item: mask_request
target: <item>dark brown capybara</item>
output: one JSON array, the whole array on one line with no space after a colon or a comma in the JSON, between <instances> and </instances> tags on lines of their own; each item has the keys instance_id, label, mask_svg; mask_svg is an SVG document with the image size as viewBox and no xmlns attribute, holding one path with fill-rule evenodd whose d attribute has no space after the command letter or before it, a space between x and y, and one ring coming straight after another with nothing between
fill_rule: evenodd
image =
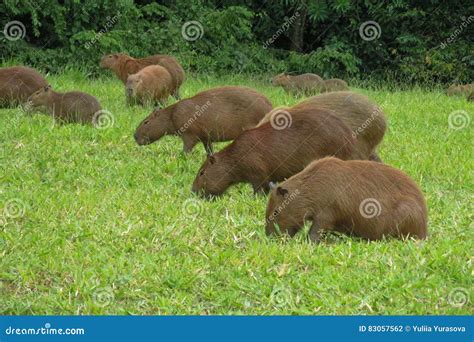
<instances>
[{"instance_id":1,"label":"dark brown capybara","mask_svg":"<svg viewBox=\"0 0 474 342\"><path fill-rule=\"evenodd\" d=\"M277 234L276 225L282 233L294 236L304 225L305 221L313 221L308 235L312 241L318 242L322 231L335 231L372 240L377 240L387 237L426 239L427 233L427 210L424 196L416 183L400 170L383 164L370 161L345 161L335 158L325 158L313 162L302 171L272 189L266 212L266 235Z\"/></svg>"},{"instance_id":2,"label":"dark brown capybara","mask_svg":"<svg viewBox=\"0 0 474 342\"><path fill-rule=\"evenodd\" d=\"M468 84L464 85L454 85L450 86L447 90L447 95L450 96L458 96L467 97L472 93L470 92L474 92L474 84Z\"/></svg>"},{"instance_id":3,"label":"dark brown capybara","mask_svg":"<svg viewBox=\"0 0 474 342\"><path fill-rule=\"evenodd\" d=\"M165 104L173 87L173 83L172 78L168 71L164 67L157 65L151 65L142 69L135 74L129 76L126 85L126 92L127 102L131 103L148 104L146 103Z\"/></svg>"},{"instance_id":4,"label":"dark brown capybara","mask_svg":"<svg viewBox=\"0 0 474 342\"><path fill-rule=\"evenodd\" d=\"M208 153L212 153L212 142L234 140L242 131L256 126L266 113L272 109L271 103L265 96L250 88L233 86L228 86L211 89L201 92L190 98L182 100L163 109L155 110L140 124L135 133L135 140L140 146L152 143L165 135L176 135L181 136L184 146L184 152L190 152L199 141L203 143Z\"/></svg>"},{"instance_id":5,"label":"dark brown capybara","mask_svg":"<svg viewBox=\"0 0 474 342\"><path fill-rule=\"evenodd\" d=\"M93 120L98 119L94 117L100 115L101 107L97 99L94 97L86 93L75 91L63 93L59 93L52 90L51 86L49 85L38 90L29 97L28 104L31 108L45 108L52 117L60 122L69 123L75 122L80 123L93 123Z\"/></svg>"},{"instance_id":6,"label":"dark brown capybara","mask_svg":"<svg viewBox=\"0 0 474 342\"><path fill-rule=\"evenodd\" d=\"M48 85L48 83L41 74L34 69L22 66L0 68L0 106L12 106L26 102L29 96L39 89Z\"/></svg>"},{"instance_id":7,"label":"dark brown capybara","mask_svg":"<svg viewBox=\"0 0 474 342\"><path fill-rule=\"evenodd\" d=\"M316 108L329 110L334 114L338 116L352 129L354 137L356 137L358 148L363 155L370 155L369 160L381 161L376 150L377 147L383 139L387 126L387 121L383 112L376 103L372 101L366 96L352 92L333 92L311 97L297 104L294 108L301 106L306 107L309 102ZM271 114L269 112L261 122L270 122ZM312 112L303 112L302 113L308 115Z\"/></svg>"},{"instance_id":8,"label":"dark brown capybara","mask_svg":"<svg viewBox=\"0 0 474 342\"><path fill-rule=\"evenodd\" d=\"M128 76L136 73L145 67L151 65L159 65L167 69L171 76L172 76L173 84L171 91L172 96L179 99L179 89L183 82L184 82L185 76L184 70L175 57L168 55L155 55L143 58L134 58L128 55L120 53L121 54L112 54L102 57L100 63L100 67L112 70L121 81L126 84Z\"/></svg>"},{"instance_id":9,"label":"dark brown capybara","mask_svg":"<svg viewBox=\"0 0 474 342\"><path fill-rule=\"evenodd\" d=\"M271 83L275 86L281 86L286 92L300 95L302 94L308 96L314 95L320 93L323 89L323 79L319 75L310 73L292 76L285 73L282 73L272 78Z\"/></svg>"},{"instance_id":10,"label":"dark brown capybara","mask_svg":"<svg viewBox=\"0 0 474 342\"><path fill-rule=\"evenodd\" d=\"M323 92L348 91L349 89L348 84L344 80L335 78L333 79L328 79L323 81Z\"/></svg>"},{"instance_id":11,"label":"dark brown capybara","mask_svg":"<svg viewBox=\"0 0 474 342\"><path fill-rule=\"evenodd\" d=\"M355 140L349 127L337 116L326 110L315 108L310 103L305 106L293 107L286 110L273 110L274 116L270 122L263 123L255 128L245 131L229 145L218 153L209 156L198 172L192 187L192 191L209 197L221 195L231 185L244 182L252 185L255 192L268 192L270 182L281 181L301 171L313 160L329 156L336 156L342 159L364 159L357 149ZM306 112L318 112L308 121Z\"/></svg>"}]
</instances>

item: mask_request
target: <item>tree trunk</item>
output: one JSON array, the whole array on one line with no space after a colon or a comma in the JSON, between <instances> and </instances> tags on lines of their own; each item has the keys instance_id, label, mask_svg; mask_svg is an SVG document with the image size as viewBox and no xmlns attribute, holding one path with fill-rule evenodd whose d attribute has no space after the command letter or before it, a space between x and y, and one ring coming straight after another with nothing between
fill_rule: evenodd
<instances>
[{"instance_id":1,"label":"tree trunk","mask_svg":"<svg viewBox=\"0 0 474 342\"><path fill-rule=\"evenodd\" d=\"M290 35L290 40L291 42L290 49L295 51L302 52L304 48L304 34L306 22L307 12L307 0L301 0L300 7L299 5L293 14L292 14L295 18Z\"/></svg>"}]
</instances>

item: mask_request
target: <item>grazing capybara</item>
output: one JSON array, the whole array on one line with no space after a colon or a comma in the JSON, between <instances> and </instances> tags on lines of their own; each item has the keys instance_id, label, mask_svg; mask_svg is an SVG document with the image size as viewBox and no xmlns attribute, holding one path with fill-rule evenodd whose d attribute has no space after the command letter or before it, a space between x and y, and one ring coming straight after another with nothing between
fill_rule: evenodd
<instances>
[{"instance_id":1,"label":"grazing capybara","mask_svg":"<svg viewBox=\"0 0 474 342\"><path fill-rule=\"evenodd\" d=\"M255 128L245 131L229 145L218 153L209 156L200 169L193 183L192 191L209 197L221 195L229 187L234 184L246 182L252 185L255 192L267 192L269 188L269 182L281 181L301 171L313 160L329 156L336 156L342 159L358 159L363 158L357 150L352 132L348 126L337 116L326 110L314 108L310 103L305 106L293 107L286 110L273 110L274 115L271 122L263 123ZM306 112L319 112L309 121Z\"/></svg>"},{"instance_id":2,"label":"grazing capybara","mask_svg":"<svg viewBox=\"0 0 474 342\"><path fill-rule=\"evenodd\" d=\"M112 70L121 81L126 84L129 75L135 74L146 66L155 65L159 65L168 70L172 78L173 85L171 91L171 95L178 99L179 99L179 89L183 82L184 82L185 76L184 70L175 57L168 55L155 55L143 58L134 58L125 54L112 54L102 57L100 63L100 67Z\"/></svg>"},{"instance_id":3,"label":"grazing capybara","mask_svg":"<svg viewBox=\"0 0 474 342\"><path fill-rule=\"evenodd\" d=\"M23 103L27 100L29 96L39 89L48 85L48 83L43 76L34 69L22 66L16 66L14 67L0 68L0 106L11 106Z\"/></svg>"},{"instance_id":4,"label":"grazing capybara","mask_svg":"<svg viewBox=\"0 0 474 342\"><path fill-rule=\"evenodd\" d=\"M42 88L31 95L28 100L28 105L32 108L45 108L52 117L60 122L69 123L75 122L80 123L91 123L95 120L94 115L100 115L101 106L95 97L85 93L76 91L64 93L59 93L52 90L51 86L47 86Z\"/></svg>"},{"instance_id":5,"label":"grazing capybara","mask_svg":"<svg viewBox=\"0 0 474 342\"><path fill-rule=\"evenodd\" d=\"M126 85L126 92L127 102L131 103L136 102L140 104L153 103L164 104L170 95L170 92L173 87L173 83L172 78L168 71L164 67L157 65L151 65L142 69L135 74L129 76Z\"/></svg>"},{"instance_id":6,"label":"grazing capybara","mask_svg":"<svg viewBox=\"0 0 474 342\"><path fill-rule=\"evenodd\" d=\"M387 126L387 122L383 112L378 105L365 96L354 92L333 92L311 97L297 104L294 108L298 108L298 106L306 107L309 102L316 108L329 110L334 114L338 116L352 129L354 137L356 137L358 148L363 155L370 155L369 160L381 161L376 151L377 146L383 139ZM265 116L261 123L268 122L271 118L271 112ZM302 112L307 115L312 113Z\"/></svg>"},{"instance_id":7,"label":"grazing capybara","mask_svg":"<svg viewBox=\"0 0 474 342\"><path fill-rule=\"evenodd\" d=\"M386 165L370 161L345 161L330 157L313 162L302 171L272 189L266 212L266 235L278 234L275 225L281 232L294 236L304 225L305 221L313 221L308 235L312 241L318 242L322 231L335 231L372 240L378 240L388 236L400 238L412 237L422 239L427 237L427 210L424 197L416 183L401 171Z\"/></svg>"},{"instance_id":8,"label":"grazing capybara","mask_svg":"<svg viewBox=\"0 0 474 342\"><path fill-rule=\"evenodd\" d=\"M270 82L275 86L281 86L287 93L302 94L308 96L320 93L323 89L323 79L318 75L310 73L295 76L289 75L285 73L281 73L273 78Z\"/></svg>"},{"instance_id":9,"label":"grazing capybara","mask_svg":"<svg viewBox=\"0 0 474 342\"><path fill-rule=\"evenodd\" d=\"M448 88L447 93L448 96L457 96L468 97L474 90L474 84L467 84L465 85L453 85Z\"/></svg>"},{"instance_id":10,"label":"grazing capybara","mask_svg":"<svg viewBox=\"0 0 474 342\"><path fill-rule=\"evenodd\" d=\"M332 79L324 80L323 83L323 92L347 91L349 90L347 83L343 80L335 78L336 79Z\"/></svg>"},{"instance_id":11,"label":"grazing capybara","mask_svg":"<svg viewBox=\"0 0 474 342\"><path fill-rule=\"evenodd\" d=\"M235 139L242 131L254 127L272 108L272 104L265 96L250 88L233 86L226 86L203 91L190 98L182 100L163 109L154 110L137 128L135 135L136 142L140 145L144 145L152 143L165 135L176 135L181 136L184 146L184 152L190 152L199 141L203 143L208 153L212 153L212 142L226 141Z\"/></svg>"}]
</instances>

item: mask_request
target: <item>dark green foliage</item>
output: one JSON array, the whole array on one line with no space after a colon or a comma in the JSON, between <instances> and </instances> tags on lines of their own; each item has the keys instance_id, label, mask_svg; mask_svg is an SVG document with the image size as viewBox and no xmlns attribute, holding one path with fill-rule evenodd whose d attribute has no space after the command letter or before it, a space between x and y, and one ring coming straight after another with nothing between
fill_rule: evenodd
<instances>
[{"instance_id":1,"label":"dark green foliage","mask_svg":"<svg viewBox=\"0 0 474 342\"><path fill-rule=\"evenodd\" d=\"M338 0L334 1L312 0L279 0L263 2L252 0L230 1L226 0L160 1L102 0L63 1L45 0L34 1L4 0L0 7L1 26L14 20L20 21L26 28L25 38L10 42L2 33L0 37L0 49L3 60L13 60L57 73L67 65L82 67L94 75L99 74L98 61L102 55L112 52L125 52L133 56L142 56L159 53L175 54L187 70L202 73L238 73L271 74L283 71L299 73L314 72L324 77L367 78L396 80L400 83L437 83L472 82L474 61L472 34L474 27L473 6L469 7L466 2L437 0L425 1L396 0L391 2ZM203 29L201 38L193 41L184 40L182 33L183 24L190 21L198 21ZM375 40L362 40L359 31L361 24L368 21L375 21L381 28Z\"/></svg>"}]
</instances>

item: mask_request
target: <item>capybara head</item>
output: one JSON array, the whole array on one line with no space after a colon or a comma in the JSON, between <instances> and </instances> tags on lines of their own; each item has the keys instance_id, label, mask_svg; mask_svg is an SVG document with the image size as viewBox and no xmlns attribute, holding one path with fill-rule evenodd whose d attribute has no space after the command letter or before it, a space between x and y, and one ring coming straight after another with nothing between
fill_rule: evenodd
<instances>
[{"instance_id":1,"label":"capybara head","mask_svg":"<svg viewBox=\"0 0 474 342\"><path fill-rule=\"evenodd\" d=\"M147 145L152 143L158 140L162 137L167 134L173 134L175 130L173 123L166 108L162 109L157 109L141 122L136 131L134 135L137 144L142 145Z\"/></svg>"},{"instance_id":2,"label":"capybara head","mask_svg":"<svg viewBox=\"0 0 474 342\"><path fill-rule=\"evenodd\" d=\"M130 75L127 79L126 86L126 96L136 96L143 81L141 75L136 74L132 74L134 75Z\"/></svg>"},{"instance_id":3,"label":"capybara head","mask_svg":"<svg viewBox=\"0 0 474 342\"><path fill-rule=\"evenodd\" d=\"M282 73L277 75L271 79L271 84L275 86L282 85L282 84L286 84L288 81L289 76L285 73Z\"/></svg>"},{"instance_id":4,"label":"capybara head","mask_svg":"<svg viewBox=\"0 0 474 342\"><path fill-rule=\"evenodd\" d=\"M232 165L225 160L224 157L218 154L211 155L210 154L200 169L193 183L192 191L206 197L218 196L224 193L224 192L233 182L233 177L231 171Z\"/></svg>"},{"instance_id":5,"label":"capybara head","mask_svg":"<svg viewBox=\"0 0 474 342\"><path fill-rule=\"evenodd\" d=\"M282 186L277 186L272 189L266 212L266 230L267 236L277 232L275 228L275 224L283 234L289 234L290 236L294 236L304 224L305 220L311 217L303 211L305 210L299 207L298 202L302 202L297 198L300 193L298 189L290 190Z\"/></svg>"},{"instance_id":6,"label":"capybara head","mask_svg":"<svg viewBox=\"0 0 474 342\"><path fill-rule=\"evenodd\" d=\"M102 57L100 63L100 67L103 68L109 69L113 69L118 62L119 58L119 55L117 54L110 54Z\"/></svg>"},{"instance_id":7,"label":"capybara head","mask_svg":"<svg viewBox=\"0 0 474 342\"><path fill-rule=\"evenodd\" d=\"M45 86L47 87L43 87L35 92L28 98L27 103L29 106L34 107L45 105L47 105L50 101L50 99L52 95L52 89L50 85Z\"/></svg>"}]
</instances>

